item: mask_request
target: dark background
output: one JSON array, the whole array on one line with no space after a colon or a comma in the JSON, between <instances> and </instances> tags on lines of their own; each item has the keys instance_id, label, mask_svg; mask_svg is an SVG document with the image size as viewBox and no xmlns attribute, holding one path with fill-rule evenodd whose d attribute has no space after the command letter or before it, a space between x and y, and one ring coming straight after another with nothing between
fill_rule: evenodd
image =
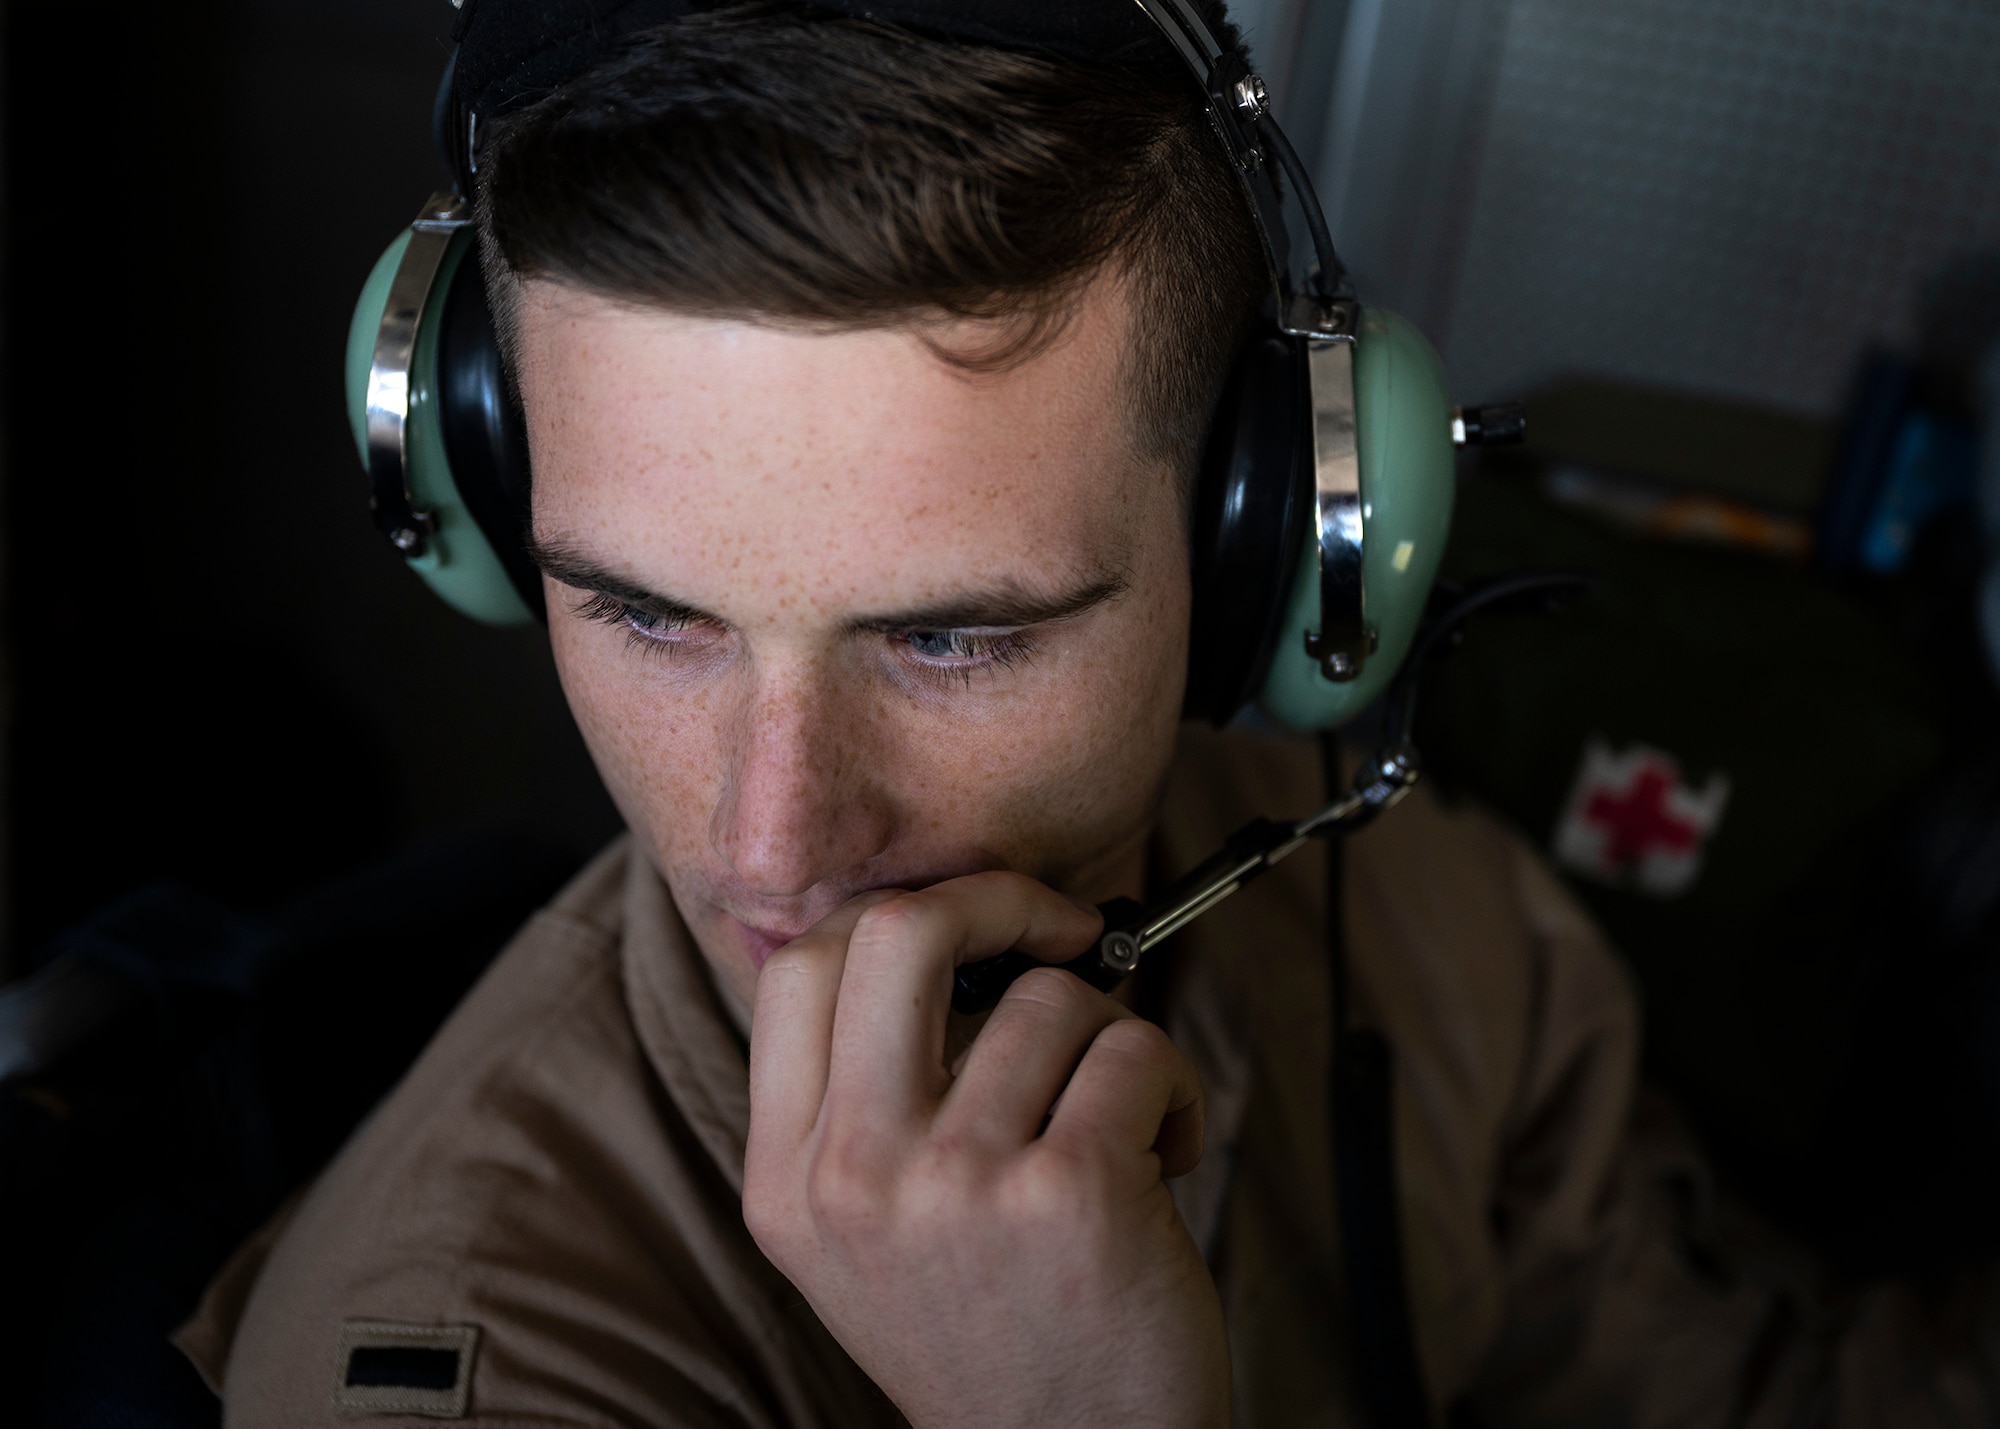
<instances>
[{"instance_id":1,"label":"dark background","mask_svg":"<svg viewBox=\"0 0 2000 1429\"><path fill-rule=\"evenodd\" d=\"M7 1L0 22L5 152L0 487L0 984L34 966L90 916L100 955L139 954L153 971L108 981L117 1015L45 1078L0 1093L0 1374L14 1389L0 1418L47 1425L213 1423L216 1403L165 1340L229 1250L322 1162L395 1079L510 932L619 826L563 705L542 631L476 627L432 597L375 532L343 408L342 359L351 306L372 263L442 180L429 143L429 115L453 12L442 0Z\"/></svg>"},{"instance_id":2,"label":"dark background","mask_svg":"<svg viewBox=\"0 0 2000 1429\"><path fill-rule=\"evenodd\" d=\"M179 0L173 5L10 0L5 37L6 424L4 534L8 786L4 945L14 960L122 889L164 876L258 907L430 832L471 826L531 827L583 855L617 826L561 701L541 631L476 628L430 596L374 532L342 408L341 359L351 304L373 260L440 180L427 129L453 11L440 0Z\"/></svg>"}]
</instances>

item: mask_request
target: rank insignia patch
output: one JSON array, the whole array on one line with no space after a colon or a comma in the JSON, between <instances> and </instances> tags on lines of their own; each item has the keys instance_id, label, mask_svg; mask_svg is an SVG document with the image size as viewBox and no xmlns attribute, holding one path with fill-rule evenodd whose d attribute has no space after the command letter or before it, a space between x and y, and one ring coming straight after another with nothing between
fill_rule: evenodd
<instances>
[{"instance_id":1,"label":"rank insignia patch","mask_svg":"<svg viewBox=\"0 0 2000 1429\"><path fill-rule=\"evenodd\" d=\"M342 1323L334 1401L343 1410L459 1418L467 1412L472 1369L479 1333L475 1325L439 1326L356 1320Z\"/></svg>"},{"instance_id":2,"label":"rank insignia patch","mask_svg":"<svg viewBox=\"0 0 2000 1429\"><path fill-rule=\"evenodd\" d=\"M1591 737L1553 839L1553 858L1565 870L1617 887L1629 888L1660 898L1676 897L1691 888L1699 875L1707 843L1719 827L1731 792L1728 777L1718 772L1697 789L1688 782L1674 756L1641 744L1617 752L1601 737Z\"/></svg>"}]
</instances>

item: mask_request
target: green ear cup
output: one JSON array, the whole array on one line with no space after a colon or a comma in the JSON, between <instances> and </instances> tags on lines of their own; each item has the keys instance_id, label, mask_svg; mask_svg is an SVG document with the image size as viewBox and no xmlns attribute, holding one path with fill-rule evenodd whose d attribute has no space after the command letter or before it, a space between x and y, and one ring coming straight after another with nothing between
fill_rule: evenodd
<instances>
[{"instance_id":1,"label":"green ear cup","mask_svg":"<svg viewBox=\"0 0 2000 1429\"><path fill-rule=\"evenodd\" d=\"M534 617L512 585L502 565L462 499L450 473L438 408L437 354L442 303L434 300L424 311L414 347L406 440L408 485L416 507L434 514L438 527L424 554L406 561L443 600L466 615L492 626L532 624ZM390 244L369 275L353 315L346 348L345 379L348 417L365 470L367 465L366 398L375 341L393 280L410 237L407 231ZM451 280L474 244L470 228L456 235L431 288L434 298L449 291Z\"/></svg>"},{"instance_id":2,"label":"green ear cup","mask_svg":"<svg viewBox=\"0 0 2000 1429\"><path fill-rule=\"evenodd\" d=\"M1446 379L1442 363L1425 337L1407 320L1383 309L1364 310L1355 351L1356 414L1363 500L1363 579L1365 620L1377 643L1359 679L1344 684L1327 681L1305 649L1305 633L1320 623L1318 538L1310 523L1284 628L1258 704L1279 722L1300 730L1329 729L1350 719L1384 691L1409 651L1444 552L1455 492L1455 467Z\"/></svg>"}]
</instances>

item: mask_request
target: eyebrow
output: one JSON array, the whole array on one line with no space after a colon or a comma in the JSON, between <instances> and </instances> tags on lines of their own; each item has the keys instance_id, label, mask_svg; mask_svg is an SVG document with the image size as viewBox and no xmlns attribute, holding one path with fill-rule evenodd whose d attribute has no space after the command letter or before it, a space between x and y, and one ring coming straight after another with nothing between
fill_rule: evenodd
<instances>
[{"instance_id":1,"label":"eyebrow","mask_svg":"<svg viewBox=\"0 0 2000 1429\"><path fill-rule=\"evenodd\" d=\"M561 540L543 542L530 533L526 536L526 554L542 572L560 584L607 597L646 614L677 621L708 621L720 623L715 616L688 603L650 591Z\"/></svg>"},{"instance_id":2,"label":"eyebrow","mask_svg":"<svg viewBox=\"0 0 2000 1429\"><path fill-rule=\"evenodd\" d=\"M964 593L933 604L863 616L848 622L850 632L891 634L916 630L944 630L988 627L1018 628L1072 619L1127 592L1130 580L1122 569L1104 573L1065 592L1045 596L1032 593L1009 581L986 590ZM543 542L530 535L527 544L529 556L544 573L561 584L608 597L648 615L677 620L725 623L716 616L678 598L649 590L560 539Z\"/></svg>"},{"instance_id":3,"label":"eyebrow","mask_svg":"<svg viewBox=\"0 0 2000 1429\"><path fill-rule=\"evenodd\" d=\"M942 630L976 628L1018 628L1072 619L1124 592L1128 584L1123 574L1110 574L1064 593L1046 597L1034 595L1010 583L989 590L970 592L936 604L860 618L850 623L850 630L873 633L896 633L914 630Z\"/></svg>"}]
</instances>

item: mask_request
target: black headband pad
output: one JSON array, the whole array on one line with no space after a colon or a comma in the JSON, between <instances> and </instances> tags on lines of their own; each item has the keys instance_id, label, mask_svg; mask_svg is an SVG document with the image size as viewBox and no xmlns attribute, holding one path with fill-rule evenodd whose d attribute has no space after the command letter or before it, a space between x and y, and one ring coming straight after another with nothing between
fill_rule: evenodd
<instances>
[{"instance_id":1,"label":"black headband pad","mask_svg":"<svg viewBox=\"0 0 2000 1429\"><path fill-rule=\"evenodd\" d=\"M591 67L628 36L700 10L720 8L723 0L465 0L454 36L458 44L454 83L460 108L487 120L532 101ZM1184 66L1136 0L849 0L814 0L814 8L833 14L877 20L951 39L1102 63L1167 66L1184 75ZM1204 0L1198 6L1225 47L1235 45L1237 37L1217 0Z\"/></svg>"},{"instance_id":2,"label":"black headband pad","mask_svg":"<svg viewBox=\"0 0 2000 1429\"><path fill-rule=\"evenodd\" d=\"M461 108L486 120L529 103L585 71L629 35L678 19L698 7L687 0L465 0L452 38L457 42L452 79Z\"/></svg>"}]
</instances>

